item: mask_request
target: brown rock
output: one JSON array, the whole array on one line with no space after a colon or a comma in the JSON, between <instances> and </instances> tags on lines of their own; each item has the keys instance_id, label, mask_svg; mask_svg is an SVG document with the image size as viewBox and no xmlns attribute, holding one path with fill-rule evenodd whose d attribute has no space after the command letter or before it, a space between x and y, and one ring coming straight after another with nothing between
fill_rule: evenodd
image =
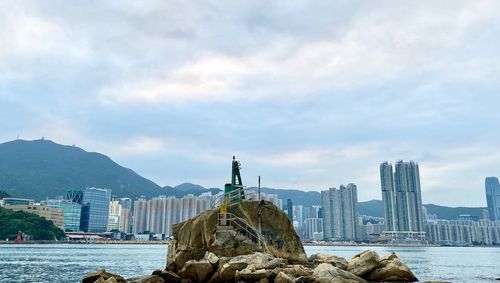
<instances>
[{"instance_id":1,"label":"brown rock","mask_svg":"<svg viewBox=\"0 0 500 283\"><path fill-rule=\"evenodd\" d=\"M131 283L164 283L165 281L164 279L157 275L150 275L148 276L132 278L128 279L128 282Z\"/></svg>"},{"instance_id":2,"label":"brown rock","mask_svg":"<svg viewBox=\"0 0 500 283\"><path fill-rule=\"evenodd\" d=\"M347 271L351 272L357 276L363 277L374 270L379 265L380 259L377 253L373 251L367 250L356 255L349 261Z\"/></svg>"},{"instance_id":3,"label":"brown rock","mask_svg":"<svg viewBox=\"0 0 500 283\"><path fill-rule=\"evenodd\" d=\"M117 282L127 282L124 278L118 275L107 272L105 269L99 269L98 271L89 273L82 278L82 283L93 283L102 277L103 281L104 281L112 277L114 277Z\"/></svg>"},{"instance_id":4,"label":"brown rock","mask_svg":"<svg viewBox=\"0 0 500 283\"><path fill-rule=\"evenodd\" d=\"M201 261L191 260L186 262L183 269L179 273L180 277L188 279L192 279L194 281L199 282L203 282L210 278L214 270L212 264L206 259L199 260Z\"/></svg>"},{"instance_id":5,"label":"brown rock","mask_svg":"<svg viewBox=\"0 0 500 283\"><path fill-rule=\"evenodd\" d=\"M266 263L266 264L264 267L264 269L269 269L282 268L287 267L288 264L286 259L280 258L275 258Z\"/></svg>"},{"instance_id":6,"label":"brown rock","mask_svg":"<svg viewBox=\"0 0 500 283\"><path fill-rule=\"evenodd\" d=\"M377 268L367 275L367 279L373 281L395 281L414 282L418 280L406 264L405 264L399 259L395 253L392 253L388 255L383 257L380 262Z\"/></svg>"},{"instance_id":7,"label":"brown rock","mask_svg":"<svg viewBox=\"0 0 500 283\"><path fill-rule=\"evenodd\" d=\"M320 283L331 282L360 283L367 283L367 281L351 273L336 267L328 263L322 263L317 266L314 270L313 275L317 278L316 282L322 282Z\"/></svg>"},{"instance_id":8,"label":"brown rock","mask_svg":"<svg viewBox=\"0 0 500 283\"><path fill-rule=\"evenodd\" d=\"M338 256L325 254L318 253L311 255L308 259L308 261L313 263L315 267L320 264L323 263L329 263L341 269L346 270L347 270L348 266L348 263L346 259L342 257Z\"/></svg>"},{"instance_id":9,"label":"brown rock","mask_svg":"<svg viewBox=\"0 0 500 283\"><path fill-rule=\"evenodd\" d=\"M176 283L181 281L181 278L176 274L170 271L166 270L155 270L152 274L152 275L156 275L161 277L167 282L176 282Z\"/></svg>"},{"instance_id":10,"label":"brown rock","mask_svg":"<svg viewBox=\"0 0 500 283\"><path fill-rule=\"evenodd\" d=\"M279 272L275 279L274 278L274 283L294 283L294 279L290 276L287 274L283 272Z\"/></svg>"},{"instance_id":11,"label":"brown rock","mask_svg":"<svg viewBox=\"0 0 500 283\"><path fill-rule=\"evenodd\" d=\"M293 266L285 268L282 269L282 271L292 276L292 277L296 277L312 275L313 271L301 265L293 265Z\"/></svg>"},{"instance_id":12,"label":"brown rock","mask_svg":"<svg viewBox=\"0 0 500 283\"><path fill-rule=\"evenodd\" d=\"M219 263L219 259L220 260L218 256L211 252L206 252L204 257L214 268L218 268L217 267Z\"/></svg>"}]
</instances>

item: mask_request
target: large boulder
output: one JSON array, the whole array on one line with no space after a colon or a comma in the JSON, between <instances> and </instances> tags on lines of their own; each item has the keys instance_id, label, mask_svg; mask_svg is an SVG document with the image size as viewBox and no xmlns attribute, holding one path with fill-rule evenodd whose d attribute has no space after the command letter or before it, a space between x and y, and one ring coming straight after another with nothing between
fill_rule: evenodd
<instances>
[{"instance_id":1,"label":"large boulder","mask_svg":"<svg viewBox=\"0 0 500 283\"><path fill-rule=\"evenodd\" d=\"M275 279L274 278L274 283L294 283L294 279L293 277L289 275L284 272L279 272Z\"/></svg>"},{"instance_id":2,"label":"large boulder","mask_svg":"<svg viewBox=\"0 0 500 283\"><path fill-rule=\"evenodd\" d=\"M417 282L418 280L406 264L402 262L399 258L394 252L385 256L381 259L379 264L376 269L371 272L366 278L371 281L379 281L383 282L390 281Z\"/></svg>"},{"instance_id":3,"label":"large boulder","mask_svg":"<svg viewBox=\"0 0 500 283\"><path fill-rule=\"evenodd\" d=\"M268 254L258 252L253 254L247 255L243 255L232 258L228 261L224 263L222 262L219 263L219 279L224 282L233 281L236 276L236 271L240 271L246 268L250 265L252 266L253 270L259 269L263 269L266 265L273 257Z\"/></svg>"},{"instance_id":4,"label":"large boulder","mask_svg":"<svg viewBox=\"0 0 500 283\"><path fill-rule=\"evenodd\" d=\"M170 271L166 270L157 270L153 271L152 275L156 275L162 277L165 281L166 282L172 282L176 283L181 281L181 278L176 274Z\"/></svg>"},{"instance_id":5,"label":"large boulder","mask_svg":"<svg viewBox=\"0 0 500 283\"><path fill-rule=\"evenodd\" d=\"M203 282L210 278L210 277L214 271L213 265L206 259L199 260L201 261L191 260L186 262L183 268L178 274L184 279L191 279L196 282Z\"/></svg>"},{"instance_id":6,"label":"large boulder","mask_svg":"<svg viewBox=\"0 0 500 283\"><path fill-rule=\"evenodd\" d=\"M243 219L254 228L258 227L259 219L259 210L261 210L261 232L263 236L259 244L252 242L238 233L221 230L217 230L219 209L212 209L204 212L184 222L173 225L173 239L169 243L167 259L167 270L177 272L182 269L185 263L190 260L201 260L206 252L210 251L219 257L249 254L259 251L284 259L292 263L304 263L308 261L300 240L286 214L272 203L265 201L261 203L257 201L244 201L230 208L232 214Z\"/></svg>"},{"instance_id":7,"label":"large boulder","mask_svg":"<svg viewBox=\"0 0 500 283\"><path fill-rule=\"evenodd\" d=\"M106 280L110 279L112 277L118 282L128 282L122 276L114 274L108 272L104 269L99 269L98 271L89 273L82 278L82 283L93 283L97 281L98 281L101 277L103 282Z\"/></svg>"},{"instance_id":8,"label":"large boulder","mask_svg":"<svg viewBox=\"0 0 500 283\"><path fill-rule=\"evenodd\" d=\"M348 266L348 263L346 259L342 257L338 256L319 253L311 255L308 259L308 261L312 263L315 267L322 263L329 263L341 269L346 270L347 270Z\"/></svg>"},{"instance_id":9,"label":"large boulder","mask_svg":"<svg viewBox=\"0 0 500 283\"><path fill-rule=\"evenodd\" d=\"M357 276L363 277L367 274L373 271L379 264L380 259L377 253L373 251L367 250L356 255L349 261L347 270Z\"/></svg>"},{"instance_id":10,"label":"large boulder","mask_svg":"<svg viewBox=\"0 0 500 283\"><path fill-rule=\"evenodd\" d=\"M313 276L317 278L315 282L325 283L329 282L330 283L336 282L353 283L367 283L367 281L349 272L336 267L328 263L321 263L315 268L313 272Z\"/></svg>"}]
</instances>

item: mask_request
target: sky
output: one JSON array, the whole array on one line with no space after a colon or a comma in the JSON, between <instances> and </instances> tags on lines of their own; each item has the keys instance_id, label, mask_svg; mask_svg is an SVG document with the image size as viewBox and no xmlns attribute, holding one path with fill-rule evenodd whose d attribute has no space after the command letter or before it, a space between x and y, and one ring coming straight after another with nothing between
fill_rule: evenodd
<instances>
[{"instance_id":1,"label":"sky","mask_svg":"<svg viewBox=\"0 0 500 283\"><path fill-rule=\"evenodd\" d=\"M0 1L0 141L46 138L62 144L74 144L88 151L99 152L163 186L190 182L209 187L222 187L229 179L232 155L241 161L243 184L256 185L260 174L263 186L317 191L349 183L357 184L359 201L381 199L379 165L382 161L413 160L419 163L423 202L454 206L485 206L484 177L500 176L500 1L97 1Z\"/></svg>"}]
</instances>

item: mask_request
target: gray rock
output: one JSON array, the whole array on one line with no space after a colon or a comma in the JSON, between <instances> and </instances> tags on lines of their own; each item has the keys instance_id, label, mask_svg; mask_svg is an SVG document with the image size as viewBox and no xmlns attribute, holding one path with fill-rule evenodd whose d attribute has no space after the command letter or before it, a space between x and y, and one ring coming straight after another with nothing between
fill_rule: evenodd
<instances>
[{"instance_id":1,"label":"gray rock","mask_svg":"<svg viewBox=\"0 0 500 283\"><path fill-rule=\"evenodd\" d=\"M216 268L218 266L220 258L213 253L207 251L205 254L204 258L211 264L212 264L212 266Z\"/></svg>"},{"instance_id":2,"label":"gray rock","mask_svg":"<svg viewBox=\"0 0 500 283\"><path fill-rule=\"evenodd\" d=\"M380 259L377 253L373 251L367 250L356 255L349 261L347 271L351 272L357 276L363 277L374 270L379 265Z\"/></svg>"},{"instance_id":3,"label":"gray rock","mask_svg":"<svg viewBox=\"0 0 500 283\"><path fill-rule=\"evenodd\" d=\"M338 256L325 254L318 253L311 255L308 259L308 261L313 263L315 267L316 266L322 263L329 263L341 269L346 270L347 270L348 266L348 263L346 259L342 257Z\"/></svg>"},{"instance_id":4,"label":"gray rock","mask_svg":"<svg viewBox=\"0 0 500 283\"><path fill-rule=\"evenodd\" d=\"M293 276L291 277L296 277L307 276L312 275L313 271L301 265L293 265L293 266L285 268L284 267L281 271L286 273L287 274Z\"/></svg>"},{"instance_id":5,"label":"gray rock","mask_svg":"<svg viewBox=\"0 0 500 283\"><path fill-rule=\"evenodd\" d=\"M316 282L336 282L357 283L367 283L367 281L351 273L336 267L328 263L322 263L317 266L314 270L313 275L317 278Z\"/></svg>"},{"instance_id":6,"label":"gray rock","mask_svg":"<svg viewBox=\"0 0 500 283\"><path fill-rule=\"evenodd\" d=\"M293 278L287 274L283 272L279 272L275 279L274 278L274 283L294 283L294 278Z\"/></svg>"},{"instance_id":7,"label":"gray rock","mask_svg":"<svg viewBox=\"0 0 500 283\"><path fill-rule=\"evenodd\" d=\"M287 266L287 260L282 258L275 258L266 263L266 264L264 267L264 269L268 269L283 268Z\"/></svg>"},{"instance_id":8,"label":"gray rock","mask_svg":"<svg viewBox=\"0 0 500 283\"><path fill-rule=\"evenodd\" d=\"M199 260L201 261L191 260L186 262L183 269L179 273L182 278L188 278L193 280L197 282L203 282L210 278L210 277L214 271L213 265L206 259Z\"/></svg>"},{"instance_id":9,"label":"gray rock","mask_svg":"<svg viewBox=\"0 0 500 283\"><path fill-rule=\"evenodd\" d=\"M385 256L381 259L379 264L376 269L371 272L366 278L372 281L382 281L380 282L389 281L395 281L414 282L418 281L418 280L406 264L405 264L399 259L395 253L392 253Z\"/></svg>"}]
</instances>

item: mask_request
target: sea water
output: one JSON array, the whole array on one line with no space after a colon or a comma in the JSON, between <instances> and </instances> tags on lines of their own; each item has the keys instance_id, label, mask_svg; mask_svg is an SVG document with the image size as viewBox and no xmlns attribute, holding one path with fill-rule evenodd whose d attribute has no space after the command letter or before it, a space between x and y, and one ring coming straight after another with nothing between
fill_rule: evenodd
<instances>
[{"instance_id":1,"label":"sea water","mask_svg":"<svg viewBox=\"0 0 500 283\"><path fill-rule=\"evenodd\" d=\"M87 273L104 267L109 272L119 274L126 278L151 274L152 270L165 268L167 245L100 244L5 244L0 246L0 282L81 282L82 277ZM304 248L307 254L320 253L335 254L349 259L357 253L366 249L371 249L376 251L381 255L394 251L403 259L421 281L430 280L445 280L455 282L495 282L495 278L500 278L500 248L484 247L371 247L355 246L351 247L323 246L308 246Z\"/></svg>"}]
</instances>

